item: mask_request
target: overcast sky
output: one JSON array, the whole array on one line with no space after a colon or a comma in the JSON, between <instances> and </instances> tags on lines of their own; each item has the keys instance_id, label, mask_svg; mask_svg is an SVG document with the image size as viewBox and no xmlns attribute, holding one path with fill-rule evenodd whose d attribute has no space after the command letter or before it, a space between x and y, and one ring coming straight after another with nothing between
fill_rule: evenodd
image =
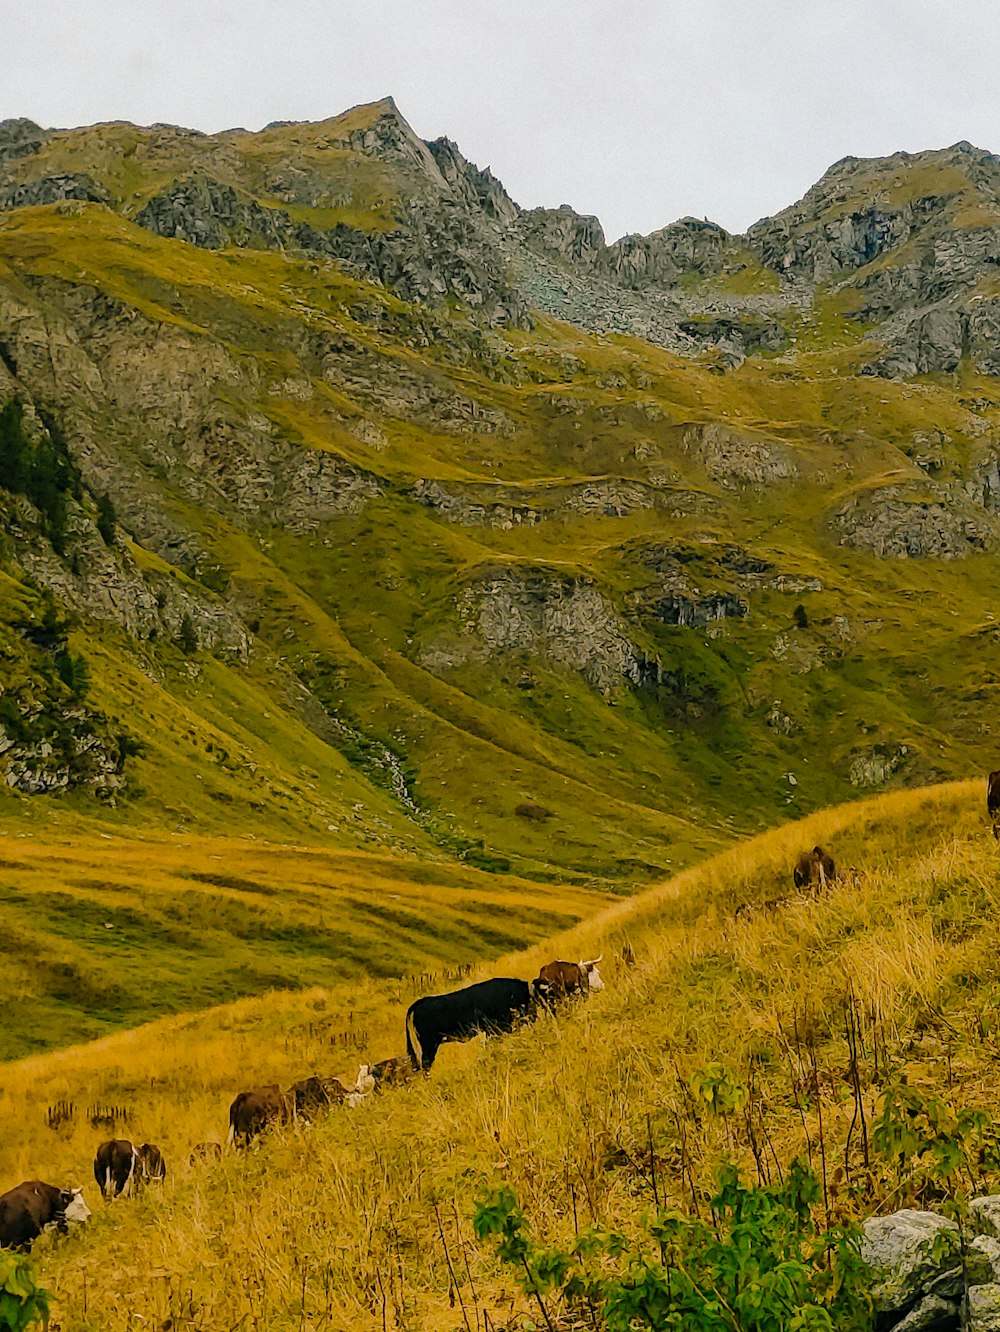
<instances>
[{"instance_id":1,"label":"overcast sky","mask_svg":"<svg viewBox=\"0 0 1000 1332\"><path fill-rule=\"evenodd\" d=\"M421 137L453 137L470 159L492 168L522 206L568 204L600 217L610 240L628 231L648 232L684 214L707 216L736 231L795 200L838 158L944 146L961 139L1000 151L1000 3L987 0L168 0L0 0L0 117L26 116L51 127L106 120L165 121L211 131L238 125L253 129L275 119L321 119L390 93Z\"/></svg>"}]
</instances>

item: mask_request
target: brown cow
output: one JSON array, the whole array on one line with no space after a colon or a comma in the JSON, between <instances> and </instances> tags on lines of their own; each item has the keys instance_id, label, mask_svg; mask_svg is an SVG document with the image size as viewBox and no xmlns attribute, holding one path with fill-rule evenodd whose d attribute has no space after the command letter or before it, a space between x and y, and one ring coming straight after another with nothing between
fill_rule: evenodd
<instances>
[{"instance_id":1,"label":"brown cow","mask_svg":"<svg viewBox=\"0 0 1000 1332\"><path fill-rule=\"evenodd\" d=\"M322 1077L314 1075L294 1084L287 1093L293 1102L296 1116L310 1123L314 1114L335 1104L345 1104L353 1109L375 1086L369 1065L360 1065L354 1085L347 1088L337 1077Z\"/></svg>"},{"instance_id":2,"label":"brown cow","mask_svg":"<svg viewBox=\"0 0 1000 1332\"><path fill-rule=\"evenodd\" d=\"M64 1231L70 1225L81 1224L89 1218L90 1212L79 1189L65 1190L38 1180L29 1180L0 1195L0 1246L26 1250L42 1231L53 1226Z\"/></svg>"},{"instance_id":3,"label":"brown cow","mask_svg":"<svg viewBox=\"0 0 1000 1332\"><path fill-rule=\"evenodd\" d=\"M537 980L538 985L554 997L563 997L569 994L595 992L604 988L604 984L596 965L602 960L603 954L596 959L589 961L570 962L559 960L548 963L541 968Z\"/></svg>"},{"instance_id":4,"label":"brown cow","mask_svg":"<svg viewBox=\"0 0 1000 1332\"><path fill-rule=\"evenodd\" d=\"M142 1182L161 1182L165 1180L167 1172L164 1159L159 1148L152 1144L143 1143L136 1149L139 1161L140 1178Z\"/></svg>"},{"instance_id":5,"label":"brown cow","mask_svg":"<svg viewBox=\"0 0 1000 1332\"><path fill-rule=\"evenodd\" d=\"M810 888L816 885L821 890L837 878L834 861L821 846L815 846L811 852L803 852L799 857L793 870L793 881L796 888Z\"/></svg>"},{"instance_id":6,"label":"brown cow","mask_svg":"<svg viewBox=\"0 0 1000 1332\"><path fill-rule=\"evenodd\" d=\"M338 1078L313 1075L297 1082L289 1088L287 1094L293 1100L296 1117L310 1123L315 1114L345 1100L348 1092Z\"/></svg>"},{"instance_id":7,"label":"brown cow","mask_svg":"<svg viewBox=\"0 0 1000 1332\"><path fill-rule=\"evenodd\" d=\"M194 1166L203 1161L217 1161L222 1159L222 1145L216 1141L204 1141L198 1143L192 1148L189 1158L189 1165Z\"/></svg>"},{"instance_id":8,"label":"brown cow","mask_svg":"<svg viewBox=\"0 0 1000 1332\"><path fill-rule=\"evenodd\" d=\"M232 1103L229 1116L230 1127L228 1145L245 1146L266 1128L274 1124L289 1124L294 1119L294 1099L276 1085L272 1084L238 1094Z\"/></svg>"},{"instance_id":9,"label":"brown cow","mask_svg":"<svg viewBox=\"0 0 1000 1332\"><path fill-rule=\"evenodd\" d=\"M138 1150L130 1140L117 1139L104 1142L98 1147L94 1162L94 1175L106 1202L122 1194L129 1196L134 1193L140 1181L142 1169Z\"/></svg>"},{"instance_id":10,"label":"brown cow","mask_svg":"<svg viewBox=\"0 0 1000 1332\"><path fill-rule=\"evenodd\" d=\"M412 1077L415 1071L412 1061L408 1055L399 1055L381 1061L372 1066L370 1071L375 1083L375 1089L378 1090L385 1086L397 1085L405 1083Z\"/></svg>"},{"instance_id":11,"label":"brown cow","mask_svg":"<svg viewBox=\"0 0 1000 1332\"><path fill-rule=\"evenodd\" d=\"M1000 839L1000 771L995 771L988 774L987 785L987 811L992 821L994 838Z\"/></svg>"}]
</instances>

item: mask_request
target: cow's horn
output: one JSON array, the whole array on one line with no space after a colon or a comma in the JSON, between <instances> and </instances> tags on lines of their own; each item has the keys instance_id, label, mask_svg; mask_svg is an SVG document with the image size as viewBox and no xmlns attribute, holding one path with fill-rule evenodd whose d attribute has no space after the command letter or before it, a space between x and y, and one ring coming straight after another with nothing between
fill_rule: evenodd
<instances>
[{"instance_id":1,"label":"cow's horn","mask_svg":"<svg viewBox=\"0 0 1000 1332\"><path fill-rule=\"evenodd\" d=\"M585 962L582 965L588 969L597 965L603 958L603 953L596 958Z\"/></svg>"}]
</instances>

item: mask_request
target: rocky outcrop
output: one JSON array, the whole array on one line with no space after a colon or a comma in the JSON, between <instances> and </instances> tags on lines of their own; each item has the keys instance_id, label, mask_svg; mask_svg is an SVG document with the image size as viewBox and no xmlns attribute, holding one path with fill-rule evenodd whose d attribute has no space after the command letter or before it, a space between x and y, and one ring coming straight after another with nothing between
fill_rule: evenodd
<instances>
[{"instance_id":1,"label":"rocky outcrop","mask_svg":"<svg viewBox=\"0 0 1000 1332\"><path fill-rule=\"evenodd\" d=\"M538 208L522 212L519 221L520 232L528 246L543 255L574 268L589 271L594 269L606 250L603 228L595 216L578 214L570 205L564 204L554 209Z\"/></svg>"},{"instance_id":2,"label":"rocky outcrop","mask_svg":"<svg viewBox=\"0 0 1000 1332\"><path fill-rule=\"evenodd\" d=\"M149 200L134 218L137 224L159 235L179 239L204 248L220 248L227 245L264 249L291 249L334 259L361 276L384 285L404 300L437 305L450 298L461 300L488 323L531 327L524 300L505 279L501 262L465 210L448 198L430 202L415 199L400 207L396 228L366 232L342 222L324 229L294 219L281 208L265 207L223 183L200 175L175 181L167 190Z\"/></svg>"},{"instance_id":3,"label":"rocky outcrop","mask_svg":"<svg viewBox=\"0 0 1000 1332\"><path fill-rule=\"evenodd\" d=\"M993 547L1000 536L1000 529L991 517L972 513L945 502L918 497L897 486L885 486L852 500L838 511L833 520L841 544L885 558L922 558L955 559Z\"/></svg>"},{"instance_id":4,"label":"rocky outcrop","mask_svg":"<svg viewBox=\"0 0 1000 1332\"><path fill-rule=\"evenodd\" d=\"M109 193L87 173L79 172L44 177L23 182L0 184L0 210L46 205L65 200L80 200L101 203L108 203Z\"/></svg>"},{"instance_id":5,"label":"rocky outcrop","mask_svg":"<svg viewBox=\"0 0 1000 1332\"><path fill-rule=\"evenodd\" d=\"M489 168L481 169L466 159L455 143L445 136L426 144L430 151L444 180L454 193L463 199L467 205L485 214L490 220L507 225L514 223L521 211L507 193L502 184L492 173Z\"/></svg>"},{"instance_id":6,"label":"rocky outcrop","mask_svg":"<svg viewBox=\"0 0 1000 1332\"><path fill-rule=\"evenodd\" d=\"M77 787L87 788L108 799L125 786L123 741L115 735L109 722L103 715L81 706L62 706L47 710L30 700L15 699L9 699L4 721L0 721L0 773L7 786L23 794L49 794Z\"/></svg>"},{"instance_id":7,"label":"rocky outcrop","mask_svg":"<svg viewBox=\"0 0 1000 1332\"><path fill-rule=\"evenodd\" d=\"M648 602L648 611L664 624L682 627L700 628L713 621L731 618L744 619L749 613L749 607L746 601L731 593L713 593L702 596L687 596L674 593L669 593Z\"/></svg>"},{"instance_id":8,"label":"rocky outcrop","mask_svg":"<svg viewBox=\"0 0 1000 1332\"><path fill-rule=\"evenodd\" d=\"M37 153L45 141L49 137L49 133L27 118L14 118L0 121L0 165Z\"/></svg>"},{"instance_id":9,"label":"rocky outcrop","mask_svg":"<svg viewBox=\"0 0 1000 1332\"><path fill-rule=\"evenodd\" d=\"M878 1328L887 1332L996 1332L1000 1329L1000 1245L993 1231L992 1217L1000 1198L973 1199L964 1233L954 1221L929 1212L907 1209L865 1221L860 1256L873 1272L870 1290Z\"/></svg>"},{"instance_id":10,"label":"rocky outcrop","mask_svg":"<svg viewBox=\"0 0 1000 1332\"><path fill-rule=\"evenodd\" d=\"M633 642L627 625L601 590L589 579L559 575L540 570L527 571L503 569L481 574L460 595L457 608L460 638L449 640L438 637L425 644L418 655L422 666L442 674L468 661L483 661L518 653L542 657L563 668L577 672L607 698L626 684L639 685L658 670Z\"/></svg>"},{"instance_id":11,"label":"rocky outcrop","mask_svg":"<svg viewBox=\"0 0 1000 1332\"><path fill-rule=\"evenodd\" d=\"M684 273L696 273L703 276L716 274L721 270L733 238L723 228L709 221L686 217L648 235L629 234L612 244L601 257L600 268L623 285L640 291L651 286L675 288Z\"/></svg>"},{"instance_id":12,"label":"rocky outcrop","mask_svg":"<svg viewBox=\"0 0 1000 1332\"><path fill-rule=\"evenodd\" d=\"M882 787L910 760L910 748L905 744L878 744L854 755L850 761L848 774L852 787Z\"/></svg>"},{"instance_id":13,"label":"rocky outcrop","mask_svg":"<svg viewBox=\"0 0 1000 1332\"><path fill-rule=\"evenodd\" d=\"M886 344L886 349L862 366L861 373L897 379L935 371L950 373L957 370L964 358L982 374L1000 375L1000 300L977 297L970 301L945 302L901 321L896 320L879 332L879 340ZM1000 256L988 262L1000 263Z\"/></svg>"},{"instance_id":14,"label":"rocky outcrop","mask_svg":"<svg viewBox=\"0 0 1000 1332\"><path fill-rule=\"evenodd\" d=\"M792 450L778 442L747 434L719 424L691 424L680 431L679 444L681 450L700 464L712 479L727 487L738 485L759 488L772 482L790 479L796 475L797 469Z\"/></svg>"}]
</instances>

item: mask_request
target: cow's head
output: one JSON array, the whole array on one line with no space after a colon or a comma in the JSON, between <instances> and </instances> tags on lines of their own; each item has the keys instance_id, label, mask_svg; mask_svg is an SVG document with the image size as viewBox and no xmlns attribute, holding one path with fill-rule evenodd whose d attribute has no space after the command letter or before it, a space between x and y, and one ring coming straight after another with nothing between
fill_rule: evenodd
<instances>
[{"instance_id":1,"label":"cow's head","mask_svg":"<svg viewBox=\"0 0 1000 1332\"><path fill-rule=\"evenodd\" d=\"M60 1191L58 1209L54 1217L44 1228L45 1232L63 1231L69 1226L82 1224L90 1218L91 1212L83 1198L81 1187Z\"/></svg>"},{"instance_id":2,"label":"cow's head","mask_svg":"<svg viewBox=\"0 0 1000 1332\"><path fill-rule=\"evenodd\" d=\"M88 1220L91 1214L90 1210L83 1197L81 1188L75 1188L64 1193L63 1197L67 1199L65 1207L63 1211L67 1224L72 1225L82 1224Z\"/></svg>"},{"instance_id":3,"label":"cow's head","mask_svg":"<svg viewBox=\"0 0 1000 1332\"><path fill-rule=\"evenodd\" d=\"M376 1081L369 1064L361 1064L354 1085L348 1092L347 1101L350 1106L355 1106L375 1089Z\"/></svg>"},{"instance_id":4,"label":"cow's head","mask_svg":"<svg viewBox=\"0 0 1000 1332\"><path fill-rule=\"evenodd\" d=\"M590 991L597 992L604 988L604 983L598 970L598 963L603 959L603 954L596 959L587 961L581 960L578 964L582 973L586 976Z\"/></svg>"}]
</instances>

